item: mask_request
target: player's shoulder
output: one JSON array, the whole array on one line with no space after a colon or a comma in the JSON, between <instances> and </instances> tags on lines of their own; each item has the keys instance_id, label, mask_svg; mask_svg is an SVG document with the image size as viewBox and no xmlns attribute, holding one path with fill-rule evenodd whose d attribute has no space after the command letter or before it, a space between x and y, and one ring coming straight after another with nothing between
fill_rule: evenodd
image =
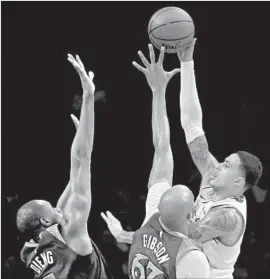
<instances>
[{"instance_id":1,"label":"player's shoulder","mask_svg":"<svg viewBox=\"0 0 270 279\"><path fill-rule=\"evenodd\" d=\"M217 220L220 226L224 226L224 228L228 228L235 229L239 223L244 223L244 218L242 212L237 208L233 206L224 206L220 205L222 206L216 206L212 208L211 209L207 214L208 218L212 218L212 220Z\"/></svg>"},{"instance_id":2,"label":"player's shoulder","mask_svg":"<svg viewBox=\"0 0 270 279\"><path fill-rule=\"evenodd\" d=\"M23 262L27 262L27 260L31 255L38 247L38 243L36 243L32 240L28 241L30 242L25 242L23 248L21 250L20 255L21 259Z\"/></svg>"},{"instance_id":3,"label":"player's shoulder","mask_svg":"<svg viewBox=\"0 0 270 279\"><path fill-rule=\"evenodd\" d=\"M154 211L148 216L147 216L141 226L141 228L145 227L146 226L153 225L158 222L159 217L160 215L158 209Z\"/></svg>"}]
</instances>

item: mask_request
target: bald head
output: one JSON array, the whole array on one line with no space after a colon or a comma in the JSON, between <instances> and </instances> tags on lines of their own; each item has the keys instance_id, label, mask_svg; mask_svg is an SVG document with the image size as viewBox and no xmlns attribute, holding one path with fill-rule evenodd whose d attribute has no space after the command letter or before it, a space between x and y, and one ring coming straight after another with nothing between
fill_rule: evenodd
<instances>
[{"instance_id":1,"label":"bald head","mask_svg":"<svg viewBox=\"0 0 270 279\"><path fill-rule=\"evenodd\" d=\"M30 232L38 229L42 226L46 225L48 226L52 224L59 223L62 217L62 214L54 209L50 203L46 201L42 200L31 200L25 204L18 210L17 215L17 220L16 220L19 231L24 232ZM41 220L46 220L46 222L45 223Z\"/></svg>"},{"instance_id":2,"label":"bald head","mask_svg":"<svg viewBox=\"0 0 270 279\"><path fill-rule=\"evenodd\" d=\"M194 198L193 194L187 186L181 185L176 185L164 193L161 198L159 206L159 211L161 218L163 222L168 228L172 229L184 225L183 222L187 223L187 219L189 215L192 210L194 202Z\"/></svg>"}]
</instances>

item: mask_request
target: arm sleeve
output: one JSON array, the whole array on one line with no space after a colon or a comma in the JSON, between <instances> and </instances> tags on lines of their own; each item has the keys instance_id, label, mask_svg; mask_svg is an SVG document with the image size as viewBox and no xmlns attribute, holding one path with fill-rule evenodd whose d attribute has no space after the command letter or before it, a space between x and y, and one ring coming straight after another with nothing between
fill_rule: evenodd
<instances>
[{"instance_id":1,"label":"arm sleeve","mask_svg":"<svg viewBox=\"0 0 270 279\"><path fill-rule=\"evenodd\" d=\"M167 190L171 188L171 185L168 183L164 182L162 183L158 183L154 185L149 189L146 201L146 213L145 218L143 222L142 227L147 222L152 215L158 212L158 207L161 197Z\"/></svg>"},{"instance_id":2,"label":"arm sleeve","mask_svg":"<svg viewBox=\"0 0 270 279\"><path fill-rule=\"evenodd\" d=\"M198 278L202 279L206 278L210 278L210 269L208 261L205 255L202 251L196 250L192 250L183 256L177 257L176 260L176 278Z\"/></svg>"},{"instance_id":3,"label":"arm sleeve","mask_svg":"<svg viewBox=\"0 0 270 279\"><path fill-rule=\"evenodd\" d=\"M202 111L198 95L196 84L194 69L194 64L193 60L188 62L181 62L181 83L180 104L181 120L181 124L184 130L186 138L186 142L189 143L193 141L197 137L204 135L202 124Z\"/></svg>"}]
</instances>

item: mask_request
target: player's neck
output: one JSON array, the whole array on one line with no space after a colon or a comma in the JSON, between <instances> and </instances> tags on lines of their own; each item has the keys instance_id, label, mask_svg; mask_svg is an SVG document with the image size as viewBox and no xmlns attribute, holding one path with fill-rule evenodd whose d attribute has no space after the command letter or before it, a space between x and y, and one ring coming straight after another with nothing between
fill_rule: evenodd
<instances>
[{"instance_id":1,"label":"player's neck","mask_svg":"<svg viewBox=\"0 0 270 279\"><path fill-rule=\"evenodd\" d=\"M161 225L163 225L164 229L169 231L170 232L176 233L180 233L186 236L188 235L188 224L186 222L181 224L181 225L175 223L169 222L160 218Z\"/></svg>"},{"instance_id":2,"label":"player's neck","mask_svg":"<svg viewBox=\"0 0 270 279\"><path fill-rule=\"evenodd\" d=\"M233 193L226 191L218 191L216 190L214 195L214 199L215 201L219 201L224 200L228 198L233 198L240 199L243 195L243 193L241 192L237 193Z\"/></svg>"}]
</instances>

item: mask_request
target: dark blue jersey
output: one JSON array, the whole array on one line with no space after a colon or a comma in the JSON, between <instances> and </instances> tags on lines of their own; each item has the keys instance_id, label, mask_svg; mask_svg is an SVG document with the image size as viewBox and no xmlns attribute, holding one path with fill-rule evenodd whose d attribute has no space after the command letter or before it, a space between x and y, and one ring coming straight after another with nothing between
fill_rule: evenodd
<instances>
[{"instance_id":1,"label":"dark blue jersey","mask_svg":"<svg viewBox=\"0 0 270 279\"><path fill-rule=\"evenodd\" d=\"M89 255L81 256L75 253L65 242L58 229L58 225L54 225L40 235L41 237L38 243L33 242L26 242L21 252L21 257L28 268L32 270L34 274L34 278L47 279L111 279L113 278L109 270L105 260L101 253L93 241L92 242L93 250Z\"/></svg>"}]
</instances>

